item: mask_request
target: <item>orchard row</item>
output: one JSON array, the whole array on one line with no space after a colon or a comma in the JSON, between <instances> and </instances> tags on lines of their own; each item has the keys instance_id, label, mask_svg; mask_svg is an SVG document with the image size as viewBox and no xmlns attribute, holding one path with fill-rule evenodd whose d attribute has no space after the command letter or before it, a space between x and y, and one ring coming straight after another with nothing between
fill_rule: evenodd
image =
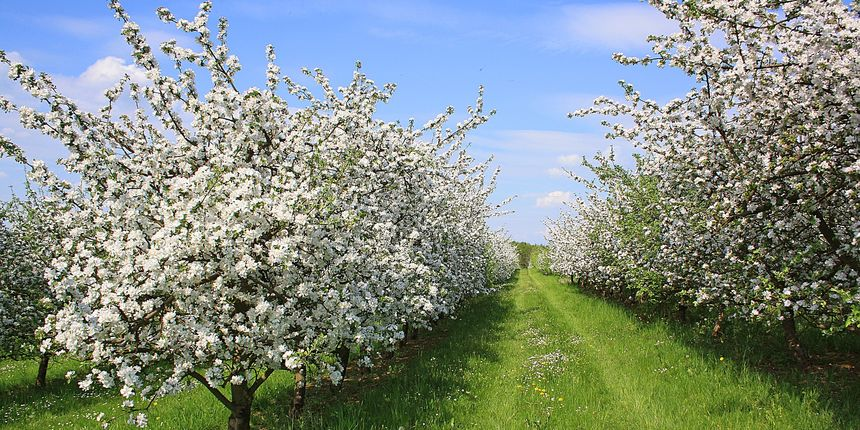
<instances>
[{"instance_id":1,"label":"orchard row","mask_svg":"<svg viewBox=\"0 0 860 430\"><path fill-rule=\"evenodd\" d=\"M621 115L633 118L630 123L609 125L609 136L631 140L642 150L632 172L617 165L611 154L587 164L592 174L584 181L592 192L573 204L574 213L562 216L549 225L552 269L574 277L584 286L619 299L652 304L683 313L694 308L697 315L714 319L714 334L719 333L726 319L758 320L782 325L790 348L800 361L806 358L795 329L799 322L826 332L860 329L860 51L860 24L856 1L851 6L839 1L802 2L759 0L735 2L713 0L690 2L652 1L655 7L680 23L680 33L652 38L653 55L637 59L618 55L620 63L677 67L698 82L684 97L661 104L645 99L625 82L626 102L600 98L593 107L572 115Z\"/></svg>"},{"instance_id":2,"label":"orchard row","mask_svg":"<svg viewBox=\"0 0 860 430\"><path fill-rule=\"evenodd\" d=\"M464 121L448 128L452 108L421 127L375 120L375 107L391 97L394 85L378 86L357 69L349 86L335 89L320 70L303 72L318 85L311 90L282 75L269 46L265 86L240 90L235 77L241 66L227 48L227 21L220 20L213 36L209 26L210 2L204 2L194 20L178 19L162 7L158 17L192 35L199 45L193 50L169 40L160 47L176 70L164 70L139 29L117 2L112 3L137 66L146 72L145 82L125 79L106 92L107 104L99 113L85 112L57 91L50 77L0 55L12 79L42 104L38 110L0 98L0 109L18 113L23 125L61 141L71 153L60 164L80 182L63 181L42 162L30 159L9 139L1 139L3 152L29 167L29 176L40 188L4 206L0 309L4 332L0 341L13 354L68 354L87 361L93 370L77 378L84 389L96 384L120 390L132 421L145 426L145 410L153 399L183 390L190 382L202 384L230 410L229 428L248 429L254 393L274 371L291 371L297 378L292 414L300 413L307 376L339 383L350 359L369 367L380 353L395 348L409 329L430 328L437 319L451 315L466 298L491 291L494 284L509 279L517 267L516 251L508 238L487 228L487 219L499 209L488 201L498 172L488 172L489 162L477 163L461 145L467 133L487 120L480 96ZM200 85L196 74L202 70L212 82Z\"/></svg>"}]
</instances>

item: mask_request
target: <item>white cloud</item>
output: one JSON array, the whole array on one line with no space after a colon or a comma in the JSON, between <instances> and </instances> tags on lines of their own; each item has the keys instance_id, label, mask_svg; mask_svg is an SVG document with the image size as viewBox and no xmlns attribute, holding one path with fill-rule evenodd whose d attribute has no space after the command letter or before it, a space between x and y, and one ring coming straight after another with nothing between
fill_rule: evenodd
<instances>
[{"instance_id":1,"label":"white cloud","mask_svg":"<svg viewBox=\"0 0 860 430\"><path fill-rule=\"evenodd\" d=\"M385 2L368 2L361 5L373 15L386 20L403 23L438 26L453 26L461 24L464 19L463 12L460 10L439 5L432 2L412 2L389 1Z\"/></svg>"},{"instance_id":2,"label":"white cloud","mask_svg":"<svg viewBox=\"0 0 860 430\"><path fill-rule=\"evenodd\" d=\"M127 64L126 60L113 56L107 56L97 60L86 68L81 74L75 76L52 74L52 79L60 93L72 99L81 107L86 110L95 111L102 107L105 102L103 94L106 89L114 85L127 73L133 81L141 83L146 81L146 74L143 69L133 64ZM36 107L40 107L37 101L21 89L20 84L7 79L0 79L0 94L17 104ZM13 51L6 54L11 61L30 65L19 53ZM8 68L0 65L0 74L6 75Z\"/></svg>"},{"instance_id":3,"label":"white cloud","mask_svg":"<svg viewBox=\"0 0 860 430\"><path fill-rule=\"evenodd\" d=\"M11 125L0 128L0 135L14 140L15 139L27 138L32 135L29 131L17 126L17 117L12 114L7 114L0 117L0 126L7 125Z\"/></svg>"},{"instance_id":4,"label":"white cloud","mask_svg":"<svg viewBox=\"0 0 860 430\"><path fill-rule=\"evenodd\" d=\"M471 138L473 154L480 159L494 153L496 162L502 166L502 178L512 179L546 180L548 174L561 178L567 177L552 168L566 167L572 170L579 169L583 158L589 159L598 153L602 153L611 144L615 150L616 158L620 164L628 167L633 165L632 153L637 152L630 143L623 140L608 141L602 132L588 133L521 129L523 130L500 130L487 133L479 131Z\"/></svg>"},{"instance_id":5,"label":"white cloud","mask_svg":"<svg viewBox=\"0 0 860 430\"><path fill-rule=\"evenodd\" d=\"M193 37L186 33L176 29L167 28L162 30L144 30L142 33L147 42L158 55L161 55L160 47L163 42L176 39L178 46L198 50L198 44ZM122 40L120 45L125 52L129 49L126 42Z\"/></svg>"},{"instance_id":6,"label":"white cloud","mask_svg":"<svg viewBox=\"0 0 860 430\"><path fill-rule=\"evenodd\" d=\"M122 79L125 74L129 75L134 82L144 82L146 78L145 70L133 64L126 64L126 60L113 56L109 56L100 59L91 65L80 75L75 80L77 84L89 87L97 87L105 89Z\"/></svg>"},{"instance_id":7,"label":"white cloud","mask_svg":"<svg viewBox=\"0 0 860 430\"><path fill-rule=\"evenodd\" d=\"M576 165L580 164L582 160L582 156L577 154L570 154L566 155L560 156L557 159L561 164L566 165Z\"/></svg>"},{"instance_id":8,"label":"white cloud","mask_svg":"<svg viewBox=\"0 0 860 430\"><path fill-rule=\"evenodd\" d=\"M563 169L558 167L554 167L547 169L547 173L551 176L560 177L567 176L567 172Z\"/></svg>"},{"instance_id":9,"label":"white cloud","mask_svg":"<svg viewBox=\"0 0 860 430\"><path fill-rule=\"evenodd\" d=\"M112 19L90 19L66 16L52 16L34 20L37 25L60 31L76 38L102 39L108 43L109 52L119 49L119 52L127 52L129 48L121 34L121 23ZM155 20L138 21L143 27L142 34L153 49L157 51L161 43L171 39L177 39L180 46L191 48L197 46L193 37L187 33ZM159 27L162 29L153 29L149 27Z\"/></svg>"},{"instance_id":10,"label":"white cloud","mask_svg":"<svg viewBox=\"0 0 860 430\"><path fill-rule=\"evenodd\" d=\"M545 195L540 197L536 201L536 206L541 208L561 205L566 202L571 201L571 193L563 191L552 191Z\"/></svg>"},{"instance_id":11,"label":"white cloud","mask_svg":"<svg viewBox=\"0 0 860 430\"><path fill-rule=\"evenodd\" d=\"M127 74L131 77L132 81L141 83L146 82L146 72L141 68L133 64L127 64L127 61L118 57L109 56L99 59L89 66L79 76L54 75L53 79L60 93L73 100L83 109L93 112L97 111L105 104L104 91L115 84ZM133 107L128 100L122 99L114 111L132 112ZM33 100L28 100L25 104L31 104Z\"/></svg>"},{"instance_id":12,"label":"white cloud","mask_svg":"<svg viewBox=\"0 0 860 430\"><path fill-rule=\"evenodd\" d=\"M4 171L0 171L0 178L5 178L9 175Z\"/></svg>"},{"instance_id":13,"label":"white cloud","mask_svg":"<svg viewBox=\"0 0 860 430\"><path fill-rule=\"evenodd\" d=\"M15 63L19 63L26 64L26 60L24 58L19 52L15 51L9 51L5 53L6 57L10 62ZM4 67L4 71L8 69L5 69Z\"/></svg>"},{"instance_id":14,"label":"white cloud","mask_svg":"<svg viewBox=\"0 0 860 430\"><path fill-rule=\"evenodd\" d=\"M490 135L481 135L473 140L480 145L489 145L504 152L543 152L553 158L569 153L573 150L577 153L592 153L606 146L606 140L603 132L593 133L583 133L547 130L518 129L520 130L499 130Z\"/></svg>"},{"instance_id":15,"label":"white cloud","mask_svg":"<svg viewBox=\"0 0 860 430\"><path fill-rule=\"evenodd\" d=\"M86 68L82 73L76 76L53 74L52 79L60 93L75 101L82 109L93 112L97 111L105 104L104 91L115 84L127 73L134 82L146 82L146 75L143 69L133 64L127 64L127 61L121 58L112 56L107 56L97 60ZM35 107L39 106L37 101L22 91L17 83L7 80L0 79L0 92L16 103ZM121 99L116 110L133 111L133 105L127 100ZM5 69L0 71L5 73Z\"/></svg>"},{"instance_id":16,"label":"white cloud","mask_svg":"<svg viewBox=\"0 0 860 430\"><path fill-rule=\"evenodd\" d=\"M75 101L82 109L95 112L105 104L104 91L121 79L124 74L128 74L136 81L145 80L145 74L142 69L117 57L108 56L97 60L77 76L52 75L59 92ZM0 134L10 138L24 150L28 157L49 161L56 160L68 155L66 148L58 142L38 132L24 129L21 125L15 113L0 113ZM7 79L0 79L0 94L19 105L30 106L39 109L44 109L43 105L22 90L19 84ZM126 113L133 112L134 107L129 100L121 98L114 111ZM6 56L13 60L28 64L18 53L10 52ZM0 74L6 75L7 67L0 67Z\"/></svg>"},{"instance_id":17,"label":"white cloud","mask_svg":"<svg viewBox=\"0 0 860 430\"><path fill-rule=\"evenodd\" d=\"M547 179L548 168L559 167L558 157L568 154L575 153L590 155L606 147L607 143L602 134L594 134L544 130L520 129L522 130L502 130L487 132L477 131L471 140L473 153L479 160L493 154L497 163L502 167L502 180L534 180L543 181ZM564 178L563 174L557 177Z\"/></svg>"},{"instance_id":18,"label":"white cloud","mask_svg":"<svg viewBox=\"0 0 860 430\"><path fill-rule=\"evenodd\" d=\"M548 22L544 22L542 33L544 46L551 49L563 50L599 47L616 50L648 48L647 36L653 34L668 34L678 31L677 25L648 4L624 3L598 3L594 4L564 6L559 10L554 11L554 16L546 18Z\"/></svg>"}]
</instances>

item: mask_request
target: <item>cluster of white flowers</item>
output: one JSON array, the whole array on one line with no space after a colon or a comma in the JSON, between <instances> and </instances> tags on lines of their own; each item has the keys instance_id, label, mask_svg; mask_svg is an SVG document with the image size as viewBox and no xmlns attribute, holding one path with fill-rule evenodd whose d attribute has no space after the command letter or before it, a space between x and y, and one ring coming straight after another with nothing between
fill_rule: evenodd
<instances>
[{"instance_id":1,"label":"cluster of white flowers","mask_svg":"<svg viewBox=\"0 0 860 430\"><path fill-rule=\"evenodd\" d=\"M519 268L519 255L515 246L506 233L502 231L490 234L489 241L487 246L488 262L488 279L491 284L495 284L509 280Z\"/></svg>"},{"instance_id":2,"label":"cluster of white flowers","mask_svg":"<svg viewBox=\"0 0 860 430\"><path fill-rule=\"evenodd\" d=\"M89 360L94 368L81 383L120 387L127 407L135 408L135 399L149 399L176 391L185 377L195 378L232 411L231 428L247 428L254 391L277 369L301 372L312 368L337 383L344 368L332 357L344 349L361 352L361 362L368 364L378 351L393 348L404 335L403 326L423 327L454 311L465 298L491 290L491 282L511 277L509 241L489 231L486 221L499 206L488 203L498 172L488 172L488 162L476 163L462 145L468 131L487 121L480 90L476 106L468 108L468 119L446 128L453 107L420 128L374 120L375 106L390 99L394 85L379 87L358 70L347 87L334 88L320 70L302 72L318 86L321 96L280 74L272 47L267 47L266 87L238 90L235 77L241 66L226 45L226 21L221 19L215 39L208 26L211 4L205 1L193 21L178 19L162 7L158 17L194 35L200 49L192 50L166 41L160 49L176 66L172 74L162 69L139 29L117 2L111 2L138 67L145 70L147 84L123 80L105 93L109 103L97 114L83 111L56 90L49 77L1 56L13 81L50 108L45 113L0 99L0 108L19 112L22 124L60 140L71 153L61 164L81 179L76 186L60 180L41 163L33 160L30 176L71 208L57 220L69 229L49 273L54 295L69 300L44 326L57 349ZM137 107L132 113L114 113L113 106L125 96ZM194 71L203 69L212 80L201 94ZM3 152L24 159L17 147L2 138ZM278 94L281 86L298 101L292 106ZM230 385L232 399L218 389Z\"/></svg>"},{"instance_id":3,"label":"cluster of white flowers","mask_svg":"<svg viewBox=\"0 0 860 430\"><path fill-rule=\"evenodd\" d=\"M628 139L647 152L637 173L607 178L608 193L596 194L577 206L577 216L563 216L551 228L554 267L561 272L586 278L606 289L642 289L630 280L651 278L649 290L663 300L673 298L739 318L780 320L791 338L796 315L825 330L856 328L860 322L860 85L860 20L856 2L826 1L804 2L759 0L737 2L710 0L691 2L652 0L652 4L680 25L680 33L651 37L654 55L639 58L615 55L621 63L678 67L700 83L685 96L662 105L644 98L625 82L626 103L599 98L594 107L573 113L630 116L633 122L609 125L611 137ZM637 205L634 196L642 191L645 205ZM639 223L631 223L630 211L638 212Z\"/></svg>"},{"instance_id":4,"label":"cluster of white flowers","mask_svg":"<svg viewBox=\"0 0 860 430\"><path fill-rule=\"evenodd\" d=\"M536 269L543 274L548 275L553 273L551 266L552 264L552 260L550 257L550 250L547 246L542 246L535 251L535 256L531 262L530 260L530 268Z\"/></svg>"}]
</instances>

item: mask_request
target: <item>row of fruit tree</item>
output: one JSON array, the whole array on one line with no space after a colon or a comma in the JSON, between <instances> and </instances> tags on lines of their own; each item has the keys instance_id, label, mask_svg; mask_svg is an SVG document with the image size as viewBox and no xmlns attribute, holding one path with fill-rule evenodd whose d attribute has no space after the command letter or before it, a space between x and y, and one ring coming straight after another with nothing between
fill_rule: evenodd
<instances>
[{"instance_id":1,"label":"row of fruit tree","mask_svg":"<svg viewBox=\"0 0 860 430\"><path fill-rule=\"evenodd\" d=\"M210 29L210 2L204 2L193 20L179 19L166 9L158 9L160 19L195 37L196 49L168 41L159 47L174 69L161 68L152 47L118 2L111 2L137 66L145 72L146 80L124 79L106 92L106 105L98 112L86 112L57 90L50 77L0 55L12 80L39 102L39 109L0 98L0 110L17 113L23 125L61 141L70 153L60 163L77 181L63 180L42 161L31 159L12 141L0 137L0 153L26 165L31 184L26 196L3 204L0 234L0 342L7 357L42 355L45 368L51 354L66 354L87 361L90 373L75 376L83 389L98 385L119 390L131 421L143 426L152 400L200 383L230 410L229 428L249 429L254 392L276 371L294 372L297 386L291 413L297 416L303 406L306 377L339 384L350 361L369 367L382 353L396 348L409 330L431 327L436 320L452 314L467 298L488 292L517 269L517 254L509 238L486 225L501 205L489 202L498 173L469 155L462 144L468 132L486 121L481 94L465 120L449 128L452 108L420 127L374 119L376 106L390 99L394 85L378 86L357 69L347 87L335 88L320 70L303 70L316 86L312 90L281 74L270 45L264 86L240 90L235 79L241 65L227 47L227 20ZM198 83L201 71L209 82Z\"/></svg>"}]
</instances>

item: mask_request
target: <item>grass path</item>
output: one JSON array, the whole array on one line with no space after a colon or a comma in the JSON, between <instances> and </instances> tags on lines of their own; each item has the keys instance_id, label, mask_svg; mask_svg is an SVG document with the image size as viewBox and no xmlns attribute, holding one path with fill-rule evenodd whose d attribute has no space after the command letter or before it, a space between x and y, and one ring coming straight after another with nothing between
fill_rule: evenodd
<instances>
[{"instance_id":1,"label":"grass path","mask_svg":"<svg viewBox=\"0 0 860 430\"><path fill-rule=\"evenodd\" d=\"M496 295L475 299L456 320L446 322L411 345L385 369L359 373L353 370L344 387L336 392L326 387L310 390L308 412L302 422L291 422L284 416L292 388L289 374L279 375L262 387L255 402L254 426L270 429L295 428L369 429L430 428L515 429L536 428L559 429L754 429L758 428L791 429L856 428L858 417L833 412L813 389L800 390L676 339L666 325L641 323L625 310L585 295L551 277L523 269L515 282ZM29 389L29 379L36 363L5 363L0 374L0 429L95 428L89 418L100 412L115 412L116 398L110 395L81 398L74 388L64 384L59 377L72 364L64 363L51 372L55 381L47 395ZM198 389L161 401L151 412L151 428L218 429L225 427L227 412L208 394Z\"/></svg>"}]
</instances>

